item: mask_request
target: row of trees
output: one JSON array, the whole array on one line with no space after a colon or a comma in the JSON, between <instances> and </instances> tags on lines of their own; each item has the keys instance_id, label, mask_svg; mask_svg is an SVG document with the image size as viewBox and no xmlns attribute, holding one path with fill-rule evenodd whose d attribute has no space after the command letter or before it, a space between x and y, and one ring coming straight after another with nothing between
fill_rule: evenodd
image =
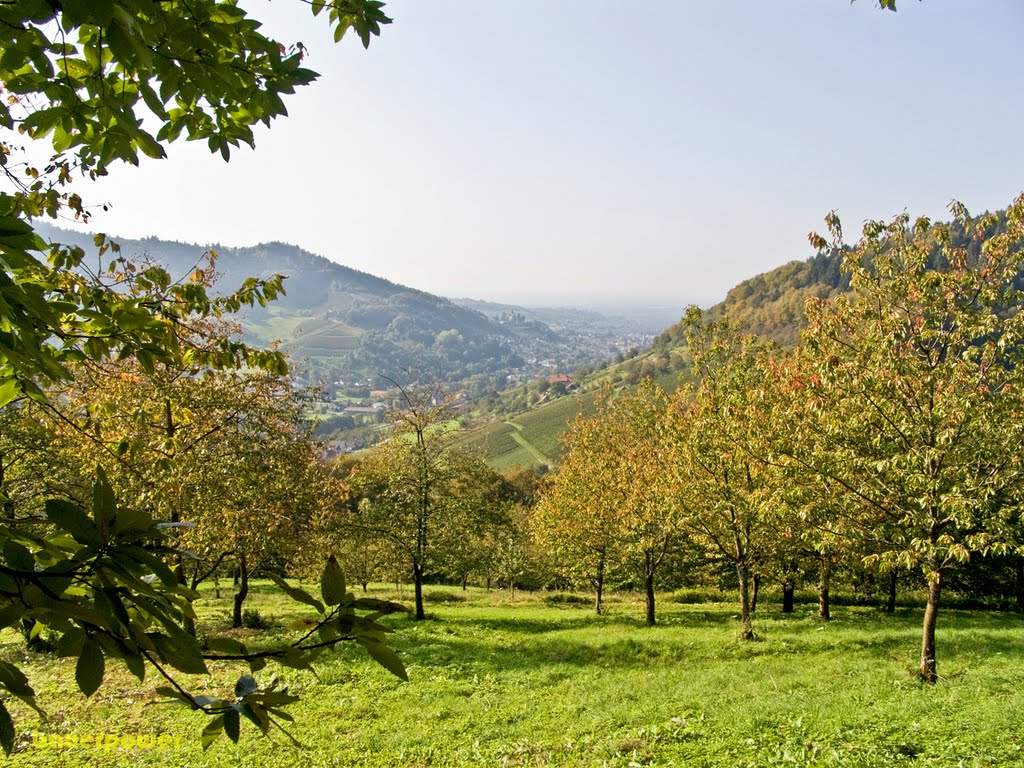
<instances>
[{"instance_id":1,"label":"row of trees","mask_svg":"<svg viewBox=\"0 0 1024 768\"><path fill-rule=\"evenodd\" d=\"M423 587L426 579L440 577L466 584L472 578L514 585L524 570L528 513L538 478L530 471L504 476L494 471L479 458L454 446L448 400L431 390L400 387L402 404L390 413L390 426L383 442L359 459L341 458L334 469L338 479L344 482L350 498L345 506L324 509L312 525L313 551L327 549L342 553L348 571L365 586L372 580L413 581L416 619L425 618Z\"/></svg>"},{"instance_id":2,"label":"row of trees","mask_svg":"<svg viewBox=\"0 0 1024 768\"><path fill-rule=\"evenodd\" d=\"M695 308L687 313L685 328L697 383L668 395L650 382L631 393L608 397L597 417L577 421L568 436L565 463L539 504L534 527L570 570L593 575L599 594L608 562L629 562L643 577L648 597L648 621L654 623L653 576L667 556L717 559L734 567L739 587L742 636L753 637L752 608L761 577L781 582L789 601L796 575L812 566L820 578L821 614L827 619L830 576L839 565L853 563L894 580L898 573L923 573L929 591L922 629L920 673L925 680L936 680L935 627L944 584L957 568L975 559L1017 553L1024 542L1022 522L1024 433L1024 318L1020 288L1024 266L1024 198L1020 198L1001 216L972 219L960 205L952 208L965 237L954 240L949 227L902 216L888 223L869 222L856 249L844 249L839 220L828 217L832 238L812 237L817 247L842 252L852 291L833 300L809 300L803 344L788 352L737 331L724 319L706 325Z\"/></svg>"},{"instance_id":3,"label":"row of trees","mask_svg":"<svg viewBox=\"0 0 1024 768\"><path fill-rule=\"evenodd\" d=\"M289 594L318 611L314 632L284 647L251 653L235 641L204 650L190 633L195 595L186 582L203 575L186 547L199 547L212 530L237 526L238 552L255 551L261 523L240 522L257 510L273 514L277 524L296 504L281 463L308 451L289 412L285 360L276 350L257 350L240 343L215 322L225 313L271 300L282 292L281 277L245 280L236 292L208 292L207 265L176 281L163 268L122 259L115 244L98 235L95 252L46 244L33 230L34 218L67 216L87 220L92 210L73 185L105 174L113 165L166 156L165 145L180 137L203 141L227 160L233 147L254 142L253 126L286 113L283 97L317 77L302 65L302 45L283 46L233 2L223 0L64 2L27 1L0 5L0 299L0 628L24 625L32 637L49 630L62 654L77 656L76 681L87 696L101 685L107 659L120 659L140 679L154 669L170 686L159 690L210 717L203 745L223 733L237 741L242 717L267 734L296 696L242 674L231 697L194 696L180 683L174 672L205 673L207 658L247 664L253 673L272 659L304 667L332 643L355 639L397 675L405 671L383 643L382 627L358 611L392 610L348 594L336 561L321 569L321 600L285 584ZM388 20L378 0L332 0L311 4L339 38L353 30L366 46ZM0 667L0 747L11 753L16 731L5 702L13 696L38 709L35 692L23 669L5 660ZM37 164L21 143L51 146L53 153ZM264 440L273 451L253 451Z\"/></svg>"}]
</instances>

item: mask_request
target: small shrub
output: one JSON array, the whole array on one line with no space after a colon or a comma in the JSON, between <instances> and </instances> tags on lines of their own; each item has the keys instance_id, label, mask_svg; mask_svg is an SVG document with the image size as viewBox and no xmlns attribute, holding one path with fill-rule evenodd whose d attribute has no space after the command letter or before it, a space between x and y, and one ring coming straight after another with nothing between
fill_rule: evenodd
<instances>
[{"instance_id":1,"label":"small shrub","mask_svg":"<svg viewBox=\"0 0 1024 768\"><path fill-rule=\"evenodd\" d=\"M580 595L571 593L557 592L543 596L543 602L547 604L558 605L590 605L593 601L593 599Z\"/></svg>"},{"instance_id":2,"label":"small shrub","mask_svg":"<svg viewBox=\"0 0 1024 768\"><path fill-rule=\"evenodd\" d=\"M424 595L425 601L431 603L461 603L466 601L466 597L452 592L431 592Z\"/></svg>"},{"instance_id":3,"label":"small shrub","mask_svg":"<svg viewBox=\"0 0 1024 768\"><path fill-rule=\"evenodd\" d=\"M252 609L247 609L243 612L242 619L242 625L244 628L264 630L271 628L273 623L270 619L263 616L258 610Z\"/></svg>"},{"instance_id":4,"label":"small shrub","mask_svg":"<svg viewBox=\"0 0 1024 768\"><path fill-rule=\"evenodd\" d=\"M737 599L736 595L723 592L713 588L711 589L681 589L674 592L668 598L671 602L679 604L695 604L735 602Z\"/></svg>"}]
</instances>

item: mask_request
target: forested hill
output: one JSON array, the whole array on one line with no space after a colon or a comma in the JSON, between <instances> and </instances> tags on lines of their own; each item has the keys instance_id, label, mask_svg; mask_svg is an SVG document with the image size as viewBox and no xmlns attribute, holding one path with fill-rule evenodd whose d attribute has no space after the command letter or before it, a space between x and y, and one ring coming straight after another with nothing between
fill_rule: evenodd
<instances>
[{"instance_id":1,"label":"forested hill","mask_svg":"<svg viewBox=\"0 0 1024 768\"><path fill-rule=\"evenodd\" d=\"M759 336L772 339L785 346L796 344L804 324L804 305L808 298L829 298L849 289L849 277L841 271L842 254L818 254L804 261L793 261L775 269L744 281L730 290L725 300L706 311L709 319L727 315L743 329ZM656 350L670 349L679 345L684 337L682 324L678 322L660 334L654 344Z\"/></svg>"},{"instance_id":2,"label":"forested hill","mask_svg":"<svg viewBox=\"0 0 1024 768\"><path fill-rule=\"evenodd\" d=\"M672 389L691 371L691 360L686 345L683 323L677 322L661 333L649 349L614 364L601 366L587 379L577 379L571 393L555 398L528 385L505 392L493 412L501 414L502 421L468 435L465 442L500 468L537 465L540 453L550 466L560 460L559 436L572 418L591 409L597 392L607 383L626 388L634 386L646 377L651 377L665 388ZM831 298L849 290L849 276L842 271L843 254L838 252L812 256L806 260L790 262L773 270L748 279L730 290L723 301L706 310L705 317L712 320L727 314L738 328L775 341L784 347L795 347L805 326L804 305L809 298ZM958 223L948 225L953 245L965 249L969 260L978 256L981 241L970 238ZM985 232L987 237L1006 228L1005 213L998 213L994 226ZM537 405L526 409L514 407L518 400L532 400ZM941 259L941 250L936 243L932 258ZM1020 287L1024 288L1023 273Z\"/></svg>"},{"instance_id":3,"label":"forested hill","mask_svg":"<svg viewBox=\"0 0 1024 768\"><path fill-rule=\"evenodd\" d=\"M794 261L744 281L729 291L725 300L707 310L707 316L711 319L726 315L743 330L775 341L783 346L792 346L798 343L805 323L804 306L808 298L830 298L850 289L849 276L842 271L842 252L815 255L803 261ZM654 352L666 352L680 345L685 337L681 323L676 323L658 336L654 345ZM954 221L948 224L953 246L966 249L970 259L978 255L979 241L970 239L960 224ZM996 213L996 223L989 233L1006 230L1005 210ZM940 248L936 242L932 258L940 258Z\"/></svg>"},{"instance_id":4,"label":"forested hill","mask_svg":"<svg viewBox=\"0 0 1024 768\"><path fill-rule=\"evenodd\" d=\"M244 247L229 247L218 244L199 245L155 238L130 239L113 236L126 255L151 259L167 268L176 277L188 273L208 250L218 253L216 268L223 289L231 289L247 277L267 277L278 273L286 276L285 287L287 295L277 299L276 306L311 312L352 308L359 304L367 317L366 306L392 302L397 305L442 315L444 328L490 333L501 332L488 318L479 312L468 310L448 300L343 265L290 244L273 242ZM87 253L94 248L91 234L74 232L40 224L38 228L42 235L52 240L84 247ZM383 317L377 317L374 325L381 326Z\"/></svg>"},{"instance_id":5,"label":"forested hill","mask_svg":"<svg viewBox=\"0 0 1024 768\"><path fill-rule=\"evenodd\" d=\"M362 272L285 243L266 243L248 247L199 245L149 238L137 240L113 237L125 255L134 258L147 258L166 267L174 279L187 275L209 249L217 252L218 285L231 291L247 277L268 277L277 273L284 274L286 295L264 308L246 309L241 316L246 337L259 344L281 339L294 357L309 361L314 373L345 379L366 379L373 371L430 370L439 377L453 382L474 374L503 371L518 362L511 342L515 334L506 326L451 301ZM40 224L39 233L52 241L84 247L87 253L95 252L91 234L74 232ZM551 334L547 327L535 329L538 334Z\"/></svg>"}]
</instances>

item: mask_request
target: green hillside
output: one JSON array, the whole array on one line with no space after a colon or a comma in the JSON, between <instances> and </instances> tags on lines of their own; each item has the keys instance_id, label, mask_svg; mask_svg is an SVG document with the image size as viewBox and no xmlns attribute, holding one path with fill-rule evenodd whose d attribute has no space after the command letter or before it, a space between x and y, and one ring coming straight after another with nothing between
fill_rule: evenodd
<instances>
[{"instance_id":1,"label":"green hillside","mask_svg":"<svg viewBox=\"0 0 1024 768\"><path fill-rule=\"evenodd\" d=\"M828 299L850 290L849 276L841 270L844 252L835 251L792 262L744 281L729 291L725 300L705 311L709 320L727 315L740 329L774 341L784 347L796 346L805 323L804 306L809 298ZM522 426L518 434L539 452L557 461L560 451L559 436L578 411L580 403L593 402L594 391L606 382L619 387L636 385L642 378L650 377L669 391L689 376L689 356L686 349L684 325L680 320L659 335L650 349L614 365L604 367L575 385L578 392L590 392L590 396L575 394L566 395L515 414L502 414L507 423ZM528 466L536 463L536 457L516 442L512 427L491 425L480 432L484 437L466 439L480 444L482 452L495 467ZM969 259L977 257L980 243L967 235L959 223L948 224L953 244L966 252ZM992 229L999 232L1006 227L1005 215L1000 212ZM933 259L939 259L941 250L936 242ZM503 394L504 398L516 398L517 390Z\"/></svg>"},{"instance_id":2,"label":"green hillside","mask_svg":"<svg viewBox=\"0 0 1024 768\"><path fill-rule=\"evenodd\" d=\"M598 371L577 384L577 392L548 401L521 413L504 417L505 421L467 433L466 444L478 450L492 466L499 469L538 465L537 456L522 441L557 464L561 452L560 435L581 409L586 414L592 412L599 387L609 383L617 387L635 386L644 377L650 377L670 391L689 375L689 358L685 346L684 328L681 322L671 326L658 336L651 349ZM796 343L804 323L803 305L808 297L826 298L848 289L848 281L840 270L841 254L829 254L789 263L770 272L751 278L732 289L725 300L706 311L711 318L727 314L745 329L787 345ZM516 398L516 390L504 396Z\"/></svg>"},{"instance_id":3,"label":"green hillside","mask_svg":"<svg viewBox=\"0 0 1024 768\"><path fill-rule=\"evenodd\" d=\"M308 356L339 356L355 350L362 333L361 329L346 324L339 321L333 321L323 317L302 322L294 329L292 346L300 347Z\"/></svg>"},{"instance_id":4,"label":"green hillside","mask_svg":"<svg viewBox=\"0 0 1024 768\"><path fill-rule=\"evenodd\" d=\"M597 390L586 393L561 397L504 421L496 422L465 432L459 441L460 447L476 452L495 469L504 470L519 467L556 466L561 456L561 435L567 425L579 414L589 415L594 413Z\"/></svg>"},{"instance_id":5,"label":"green hillside","mask_svg":"<svg viewBox=\"0 0 1024 768\"><path fill-rule=\"evenodd\" d=\"M231 291L246 278L284 274L286 294L266 307L247 309L238 315L247 340L260 345L281 340L283 349L297 360L303 360L314 378L372 383L378 374L410 370L429 371L431 378L454 385L472 376L500 378L524 363L513 347L534 341L551 345L559 339L545 324L535 323L512 330L477 311L463 307L447 299L429 294L342 265L289 244L275 242L246 247L228 247L217 244L198 245L150 238L136 239L114 237L122 255L135 259L147 259L164 266L175 280L189 274L207 252L216 252L217 287ZM40 224L39 233L50 240L93 250L92 235Z\"/></svg>"}]
</instances>

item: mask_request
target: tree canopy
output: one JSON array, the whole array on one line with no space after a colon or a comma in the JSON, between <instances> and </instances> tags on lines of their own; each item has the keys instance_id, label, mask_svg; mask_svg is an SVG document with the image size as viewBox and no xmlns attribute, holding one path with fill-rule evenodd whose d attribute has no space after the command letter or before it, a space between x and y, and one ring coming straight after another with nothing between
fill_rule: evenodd
<instances>
[{"instance_id":1,"label":"tree canopy","mask_svg":"<svg viewBox=\"0 0 1024 768\"><path fill-rule=\"evenodd\" d=\"M176 279L160 266L136 264L120 255L118 245L98 234L95 263L81 247L50 247L33 230L33 218L67 216L88 220L89 210L74 184L105 174L114 162L137 164L141 155L164 158L166 144L180 138L203 141L227 160L232 147L253 143L253 126L287 113L283 98L317 77L302 64L302 45L284 45L262 34L259 24L232 0L27 0L0 4L0 165L6 185L0 193L0 408L8 421L25 397L53 406L45 387L57 381L71 381L82 369L125 360L142 377L170 367L198 386L203 370L243 368L279 377L288 367L279 351L252 349L209 325L209 320L254 303L263 304L283 292L281 277L245 280L237 289L215 297L207 289L216 254L199 259L190 274ZM90 696L103 681L106 657L121 659L140 680L151 666L171 685L161 691L213 717L203 736L204 747L222 732L237 741L241 716L265 733L295 696L243 674L231 699L194 696L177 683L173 671L204 672L209 657L247 661L254 672L273 659L304 668L330 643L356 639L387 669L404 677L403 665L383 644L383 628L356 611L391 611L398 607L348 595L338 563L331 559L321 574L321 600L281 581L288 595L316 609L318 644L302 638L285 648L250 654L237 640L204 650L186 629L195 596L168 564L176 557L178 520L141 496L128 506L100 467L80 499L54 498L25 515L11 501L7 487L0 487L0 628L21 622L60 633L60 652L78 657L75 675L81 692ZM338 40L353 30L365 47L389 20L376 0L315 0L310 10L327 21ZM0 661L0 688L37 708L30 681L14 664ZM8 710L0 703L0 747L11 752L15 731ZM20 158L22 139L53 151L44 164ZM112 456L132 452L132 440L116 440Z\"/></svg>"}]
</instances>

